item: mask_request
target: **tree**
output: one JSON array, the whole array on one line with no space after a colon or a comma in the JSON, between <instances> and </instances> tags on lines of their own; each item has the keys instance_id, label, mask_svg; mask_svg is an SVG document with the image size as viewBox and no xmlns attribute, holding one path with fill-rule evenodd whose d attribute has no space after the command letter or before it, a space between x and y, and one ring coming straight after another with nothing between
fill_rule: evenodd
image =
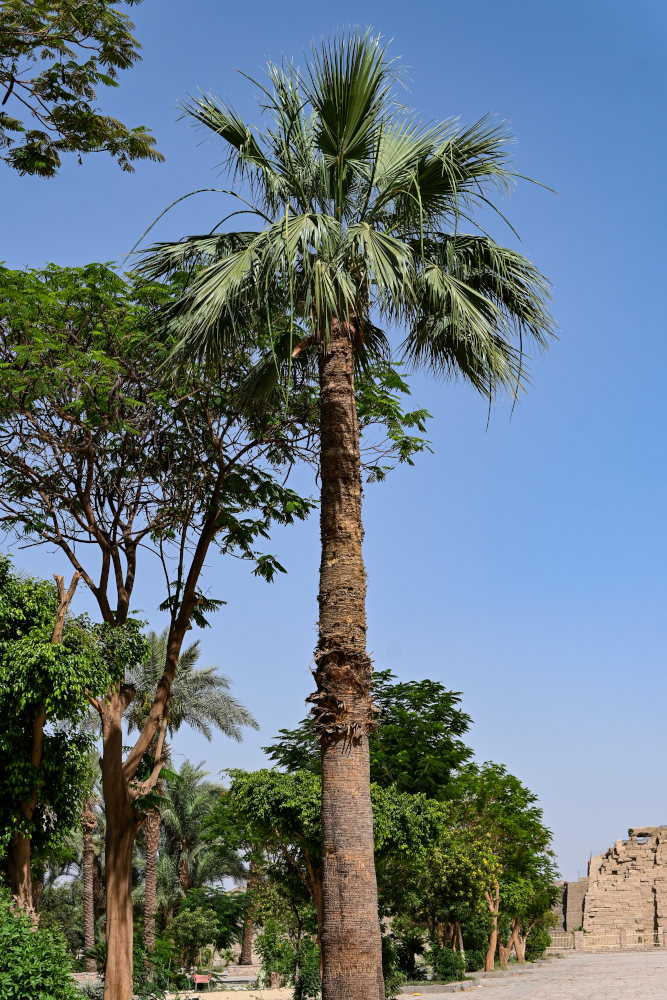
<instances>
[{"instance_id":1,"label":"tree","mask_svg":"<svg viewBox=\"0 0 667 1000\"><path fill-rule=\"evenodd\" d=\"M355 369L389 348L376 320L405 326L405 358L444 377L461 377L491 400L500 388L515 396L524 381L523 344L545 347L552 327L544 305L547 281L527 259L486 236L460 232L479 206L488 207L490 186L509 187L513 179L505 149L508 132L485 121L466 129L451 122L422 124L392 97L397 73L378 40L356 33L314 49L303 74L291 63L268 66L269 84L257 86L269 124L263 131L251 128L226 104L206 95L188 101L186 113L222 139L232 174L248 182L242 200L265 228L192 237L151 249L144 272L158 278L195 260L200 269L171 314L171 327L188 356L210 351L226 357L243 341L237 315L263 315L282 296L278 314L293 317L286 331L273 345L270 362L278 379L282 367L289 375L309 351L318 371L320 394L321 557L315 694L311 698L322 755L322 824L324 868L324 955L323 1000L380 1000L383 994L370 793L368 734L372 726L371 663L367 654L358 418L355 403Z\"/></svg>"},{"instance_id":2,"label":"tree","mask_svg":"<svg viewBox=\"0 0 667 1000\"><path fill-rule=\"evenodd\" d=\"M513 944L523 961L526 935L552 907L556 892L554 882L557 874L551 848L552 832L544 825L542 811L537 804L537 796L502 765L486 762L482 767L469 763L461 772L457 780L457 801L454 807L458 828L481 840L485 839L496 860L498 872L493 887L487 889L485 895L492 921L485 966L487 971L493 971L496 948L501 945L501 957L505 962ZM499 917L504 913L507 918L508 933L505 941L499 940Z\"/></svg>"},{"instance_id":3,"label":"tree","mask_svg":"<svg viewBox=\"0 0 667 1000\"><path fill-rule=\"evenodd\" d=\"M0 743L0 849L6 854L9 879L14 898L21 909L36 918L32 892L31 857L34 848L38 853L53 850L75 824L87 784L89 738L62 723L78 723L87 708L87 698L103 694L118 673L118 667L108 659L100 641L100 630L94 630L86 620L65 618L79 578L76 574L67 590L62 577L56 577L56 584L17 576L12 570L10 561L4 556L0 560L0 711L3 721Z\"/></svg>"},{"instance_id":4,"label":"tree","mask_svg":"<svg viewBox=\"0 0 667 1000\"><path fill-rule=\"evenodd\" d=\"M122 675L102 697L91 699L103 725L102 784L106 810L105 867L107 916L106 1000L129 1000L132 993L132 907L130 883L133 846L162 768L170 690L185 634L194 625L205 627L210 613L224 603L202 592L201 577L207 556L215 550L249 560L255 573L270 581L282 568L275 557L256 548L275 520L286 525L306 516L312 505L284 484L285 475L299 450L309 448L312 393L308 387L294 393L287 414L247 413L239 389L252 361L243 351L212 369L202 361L186 372L164 367L172 347L157 336L157 314L175 290L120 277L102 264L73 269L50 267L41 272L0 271L2 314L0 328L0 519L25 542L54 544L68 559L93 594ZM145 725L125 756L122 720L136 690L124 681L123 671L143 659L145 651L130 643L129 612L135 580L146 556L155 553L164 572L163 610L169 615L167 653Z\"/></svg>"},{"instance_id":5,"label":"tree","mask_svg":"<svg viewBox=\"0 0 667 1000\"><path fill-rule=\"evenodd\" d=\"M61 154L74 153L79 155L100 151L113 155L123 170L133 171L132 161L143 159L161 161L165 158L155 148L155 140L144 126L129 128L121 122L101 113L96 104L96 89L99 85L116 87L118 71L132 66L139 58L139 44L131 33L135 25L109 0L6 0L0 10L0 87L4 91L2 105L15 105L21 117L28 111L33 123L31 127L5 110L0 111L0 147L4 161L22 175L54 176L61 164ZM142 0L124 0L129 6Z\"/></svg>"},{"instance_id":6,"label":"tree","mask_svg":"<svg viewBox=\"0 0 667 1000\"><path fill-rule=\"evenodd\" d=\"M372 782L383 787L396 786L399 791L422 794L446 802L452 795L451 781L460 767L470 759L473 751L459 738L467 732L471 721L469 716L460 709L461 695L432 680L397 682L390 669L372 673L371 696L377 712L377 724L369 736L370 773ZM278 766L289 771L304 769L319 774L321 770L319 743L313 720L309 717L303 720L295 730L279 730L279 736L270 746L262 748Z\"/></svg>"},{"instance_id":7,"label":"tree","mask_svg":"<svg viewBox=\"0 0 667 1000\"><path fill-rule=\"evenodd\" d=\"M197 640L181 652L171 690L167 713L167 732L170 737L184 724L203 734L210 742L213 726L240 743L242 738L241 727L248 726L257 729L258 725L251 713L236 699L229 694L230 681L213 667L195 669L199 654L199 644ZM149 654L145 661L126 677L137 692L126 713L129 731L142 729L152 705L153 694L160 679L166 658L168 631L164 629L161 635L151 631L148 636ZM144 945L148 957L155 947L155 922L157 903L157 855L159 843L160 821L160 809L150 809L146 814L144 829L146 853L144 918Z\"/></svg>"},{"instance_id":8,"label":"tree","mask_svg":"<svg viewBox=\"0 0 667 1000\"><path fill-rule=\"evenodd\" d=\"M203 780L208 775L201 764L194 766L186 759L178 772L168 779L162 807L162 821L167 835L168 849L177 859L178 878L183 896L192 888L200 888L229 876L242 877L243 871L240 861L233 851L221 851L212 849L211 845L203 836L204 824L221 792L221 785Z\"/></svg>"}]
</instances>

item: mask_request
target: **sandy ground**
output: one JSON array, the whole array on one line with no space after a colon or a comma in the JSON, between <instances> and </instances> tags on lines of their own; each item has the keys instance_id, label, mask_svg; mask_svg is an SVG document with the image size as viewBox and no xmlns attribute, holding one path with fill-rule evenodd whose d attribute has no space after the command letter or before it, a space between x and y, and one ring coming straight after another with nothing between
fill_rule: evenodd
<instances>
[{"instance_id":1,"label":"sandy ground","mask_svg":"<svg viewBox=\"0 0 667 1000\"><path fill-rule=\"evenodd\" d=\"M208 998L208 1000L291 1000L293 993L293 988L265 989L245 989L214 991L192 991L182 992L173 996L182 1000L201 1000L201 998Z\"/></svg>"}]
</instances>

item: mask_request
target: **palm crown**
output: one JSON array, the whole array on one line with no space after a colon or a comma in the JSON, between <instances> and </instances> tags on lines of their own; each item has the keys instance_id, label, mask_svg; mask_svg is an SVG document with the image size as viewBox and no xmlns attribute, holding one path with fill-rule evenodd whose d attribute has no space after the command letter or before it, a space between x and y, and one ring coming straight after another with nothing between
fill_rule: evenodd
<instances>
[{"instance_id":1,"label":"palm crown","mask_svg":"<svg viewBox=\"0 0 667 1000\"><path fill-rule=\"evenodd\" d=\"M250 128L227 104L208 95L190 99L184 107L189 116L221 137L228 149L228 170L245 181L249 196L237 214L248 212L263 220L260 229L196 236L152 248L143 266L154 278L184 266L201 266L171 317L189 351L229 350L248 327L244 320L253 315L270 324L276 306L292 320L273 350L274 359L287 365L306 347L329 339L332 321L343 322L362 354L387 348L385 337L374 323L400 323L405 332L402 351L413 364L425 364L441 375L462 375L479 390L491 395L500 387L515 391L522 382L524 337L543 348L553 328L545 305L548 283L531 262L512 249L503 248L484 232L465 234L459 230L481 206L490 206L489 188L509 189L514 179L505 149L509 136L504 128L484 120L467 129L450 120L427 125L405 111L392 94L398 76L379 40L353 33L343 43L314 50L303 74L290 64L268 66L268 86L258 85L268 126L261 132Z\"/></svg>"}]
</instances>

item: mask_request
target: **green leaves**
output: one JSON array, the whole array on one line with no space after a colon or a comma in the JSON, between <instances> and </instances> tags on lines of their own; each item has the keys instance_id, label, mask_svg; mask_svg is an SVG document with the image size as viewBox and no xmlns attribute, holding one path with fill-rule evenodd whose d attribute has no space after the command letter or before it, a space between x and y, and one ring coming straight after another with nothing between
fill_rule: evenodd
<instances>
[{"instance_id":1,"label":"green leaves","mask_svg":"<svg viewBox=\"0 0 667 1000\"><path fill-rule=\"evenodd\" d=\"M111 5L111 0L6 0L0 9L0 85L5 103L30 112L35 127L29 128L23 122L4 112L0 113L0 158L22 175L54 176L60 167L62 154L104 151L115 157L122 170L133 172L132 162L142 158L160 162L165 158L155 148L156 141L144 126L129 128L118 120L101 114L95 103L97 86L117 86L118 70L129 68L139 59L139 45L132 34L133 24L124 13Z\"/></svg>"}]
</instances>

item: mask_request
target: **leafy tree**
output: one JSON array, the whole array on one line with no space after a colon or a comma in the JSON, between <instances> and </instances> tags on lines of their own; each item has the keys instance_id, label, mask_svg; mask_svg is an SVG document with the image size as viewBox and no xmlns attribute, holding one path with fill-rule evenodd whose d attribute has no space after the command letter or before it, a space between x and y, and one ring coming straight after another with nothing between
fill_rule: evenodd
<instances>
[{"instance_id":1,"label":"leafy tree","mask_svg":"<svg viewBox=\"0 0 667 1000\"><path fill-rule=\"evenodd\" d=\"M258 725L251 713L236 699L229 694L230 680L212 667L195 669L199 656L199 643L196 641L182 651L170 693L167 715L167 732L170 737L185 724L203 734L210 742L213 726L237 741L242 739L241 726L250 726L257 729ZM143 728L151 708L155 690L161 677L167 653L168 629L159 634L151 631L148 636L149 654L143 663L126 675L126 680L136 688L136 694L126 712L128 731ZM152 809L147 812L144 827L144 835L146 852L144 921L144 948L149 956L155 946L155 922L157 906L157 855L159 843L160 823L160 809Z\"/></svg>"},{"instance_id":2,"label":"leafy tree","mask_svg":"<svg viewBox=\"0 0 667 1000\"><path fill-rule=\"evenodd\" d=\"M554 883L557 873L551 848L552 832L544 825L542 811L537 804L537 796L502 765L487 762L482 766L468 764L460 773L457 780L457 801L454 808L459 829L486 841L497 863L498 871L494 886L487 889L485 895L492 922L485 965L488 972L493 970L495 952L499 944L499 916L507 916L509 943L500 940L500 946L508 949L500 954L505 961L514 943L519 960L524 960L526 936L551 910L557 891Z\"/></svg>"},{"instance_id":3,"label":"leafy tree","mask_svg":"<svg viewBox=\"0 0 667 1000\"><path fill-rule=\"evenodd\" d=\"M169 931L179 952L180 962L186 969L191 969L196 966L198 956L202 948L215 942L218 931L217 915L213 909L197 907L193 909L183 909L170 924Z\"/></svg>"},{"instance_id":4,"label":"leafy tree","mask_svg":"<svg viewBox=\"0 0 667 1000\"><path fill-rule=\"evenodd\" d=\"M89 779L88 766L89 737L61 723L78 723L87 709L87 698L103 694L118 675L118 667L102 643L102 630L93 628L85 619L65 619L78 579L76 575L66 591L62 577L56 577L57 586L45 581L22 578L13 572L10 561L3 556L0 560L0 712L3 722L0 738L0 851L6 855L9 879L14 896L22 910L34 914L30 855L54 850L76 822Z\"/></svg>"},{"instance_id":5,"label":"leafy tree","mask_svg":"<svg viewBox=\"0 0 667 1000\"><path fill-rule=\"evenodd\" d=\"M67 153L84 154L101 151L111 153L124 171L133 171L132 161L143 159L161 161L165 158L155 149L155 140L144 126L129 128L120 121L102 114L96 104L97 86L117 86L118 71L132 66L139 58L139 44L131 33L134 26L125 13L106 0L5 0L0 11L0 88L4 90L0 115L0 147L4 161L22 175L54 176L61 164L61 155ZM27 110L32 120L29 126L22 120ZM142 0L123 0L129 6Z\"/></svg>"},{"instance_id":6,"label":"leafy tree","mask_svg":"<svg viewBox=\"0 0 667 1000\"><path fill-rule=\"evenodd\" d=\"M373 672L371 694L377 713L377 723L369 737L371 781L383 787L394 785L401 791L421 794L444 801L452 796L451 779L456 772L473 754L460 738L469 730L470 717L460 709L461 695L432 680L397 682L390 670ZM293 730L279 730L279 736L270 746L263 748L272 761L289 771L304 769L319 774L321 770L319 743L313 718L306 718Z\"/></svg>"},{"instance_id":7,"label":"leafy tree","mask_svg":"<svg viewBox=\"0 0 667 1000\"><path fill-rule=\"evenodd\" d=\"M422 123L392 96L397 72L378 40L356 32L315 49L302 72L291 62L268 66L269 85L257 84L260 103L269 121L263 131L249 126L227 105L207 95L189 100L185 111L224 142L230 173L247 181L244 202L263 228L188 238L153 248L146 262L146 273L157 278L194 261L201 268L170 316L186 356L206 352L227 357L255 328L239 329L238 315L262 315L278 299L278 315L292 317L284 336L273 344L264 374L294 373L299 357L317 366L320 390L321 554L319 596L319 635L315 657L317 691L311 699L321 742L325 928L323 1000L379 1000L383 996L368 756L368 734L372 726L371 663L366 651L365 574L362 552L361 481L354 370L389 347L376 322L402 324L407 332L402 346L407 359L443 377L461 377L490 400L501 389L515 396L524 382L523 344L546 347L552 327L544 305L547 281L527 259L486 236L461 232L461 225L490 204L489 188L507 189L514 179L506 154L507 132L485 121L466 129L454 122Z\"/></svg>"},{"instance_id":8,"label":"leafy tree","mask_svg":"<svg viewBox=\"0 0 667 1000\"><path fill-rule=\"evenodd\" d=\"M132 848L162 768L169 696L185 634L194 624L203 628L222 601L203 592L201 579L207 557L214 550L248 560L256 574L269 581L284 568L261 547L273 523L290 524L306 516L313 505L285 485L286 473L297 459L313 460L313 430L318 404L316 387L306 369L279 408L247 406L248 375L256 372L256 350L249 348L213 360L193 358L190 366L177 369L170 361L175 342L157 330L163 309L183 288L183 274L169 286L122 278L103 265L25 272L0 269L0 295L4 304L0 326L0 522L35 544L50 543L65 554L95 597L101 618L113 631L126 623L137 575L155 553L165 576L161 609L168 613L169 628L166 659L145 724L124 759L122 718L136 691L122 682L95 704L103 729L102 783L107 810L107 914L107 991L116 1000L129 1000L131 993L132 912L129 883ZM366 373L365 421L371 435L384 425L400 456L412 450L411 435L398 433L410 415L403 414L386 364L379 375ZM126 667L142 658L127 653Z\"/></svg>"},{"instance_id":9,"label":"leafy tree","mask_svg":"<svg viewBox=\"0 0 667 1000\"><path fill-rule=\"evenodd\" d=\"M272 556L256 549L274 521L287 524L306 516L312 505L283 484L285 472L299 448L308 446L311 391L294 396L290 412L281 417L255 412L246 417L238 386L247 373L249 357L240 353L223 366L195 365L187 372L164 367L171 347L157 336L158 311L174 290L122 279L102 264L76 269L48 268L41 272L0 271L3 306L0 341L0 506L6 527L37 544L51 542L67 556L94 596L109 635L123 636L142 552L157 552L164 574L164 602L169 621L167 653L146 722L124 759L122 718L136 691L121 680L95 703L103 728L102 782L106 806L107 992L117 1000L131 997L132 906L129 891L132 847L162 768L169 695L184 638L192 625L205 626L208 615L222 603L201 592L200 576L211 548L249 560L256 573L269 580L283 569ZM128 647L116 651L127 669L143 659L144 651Z\"/></svg>"}]
</instances>

